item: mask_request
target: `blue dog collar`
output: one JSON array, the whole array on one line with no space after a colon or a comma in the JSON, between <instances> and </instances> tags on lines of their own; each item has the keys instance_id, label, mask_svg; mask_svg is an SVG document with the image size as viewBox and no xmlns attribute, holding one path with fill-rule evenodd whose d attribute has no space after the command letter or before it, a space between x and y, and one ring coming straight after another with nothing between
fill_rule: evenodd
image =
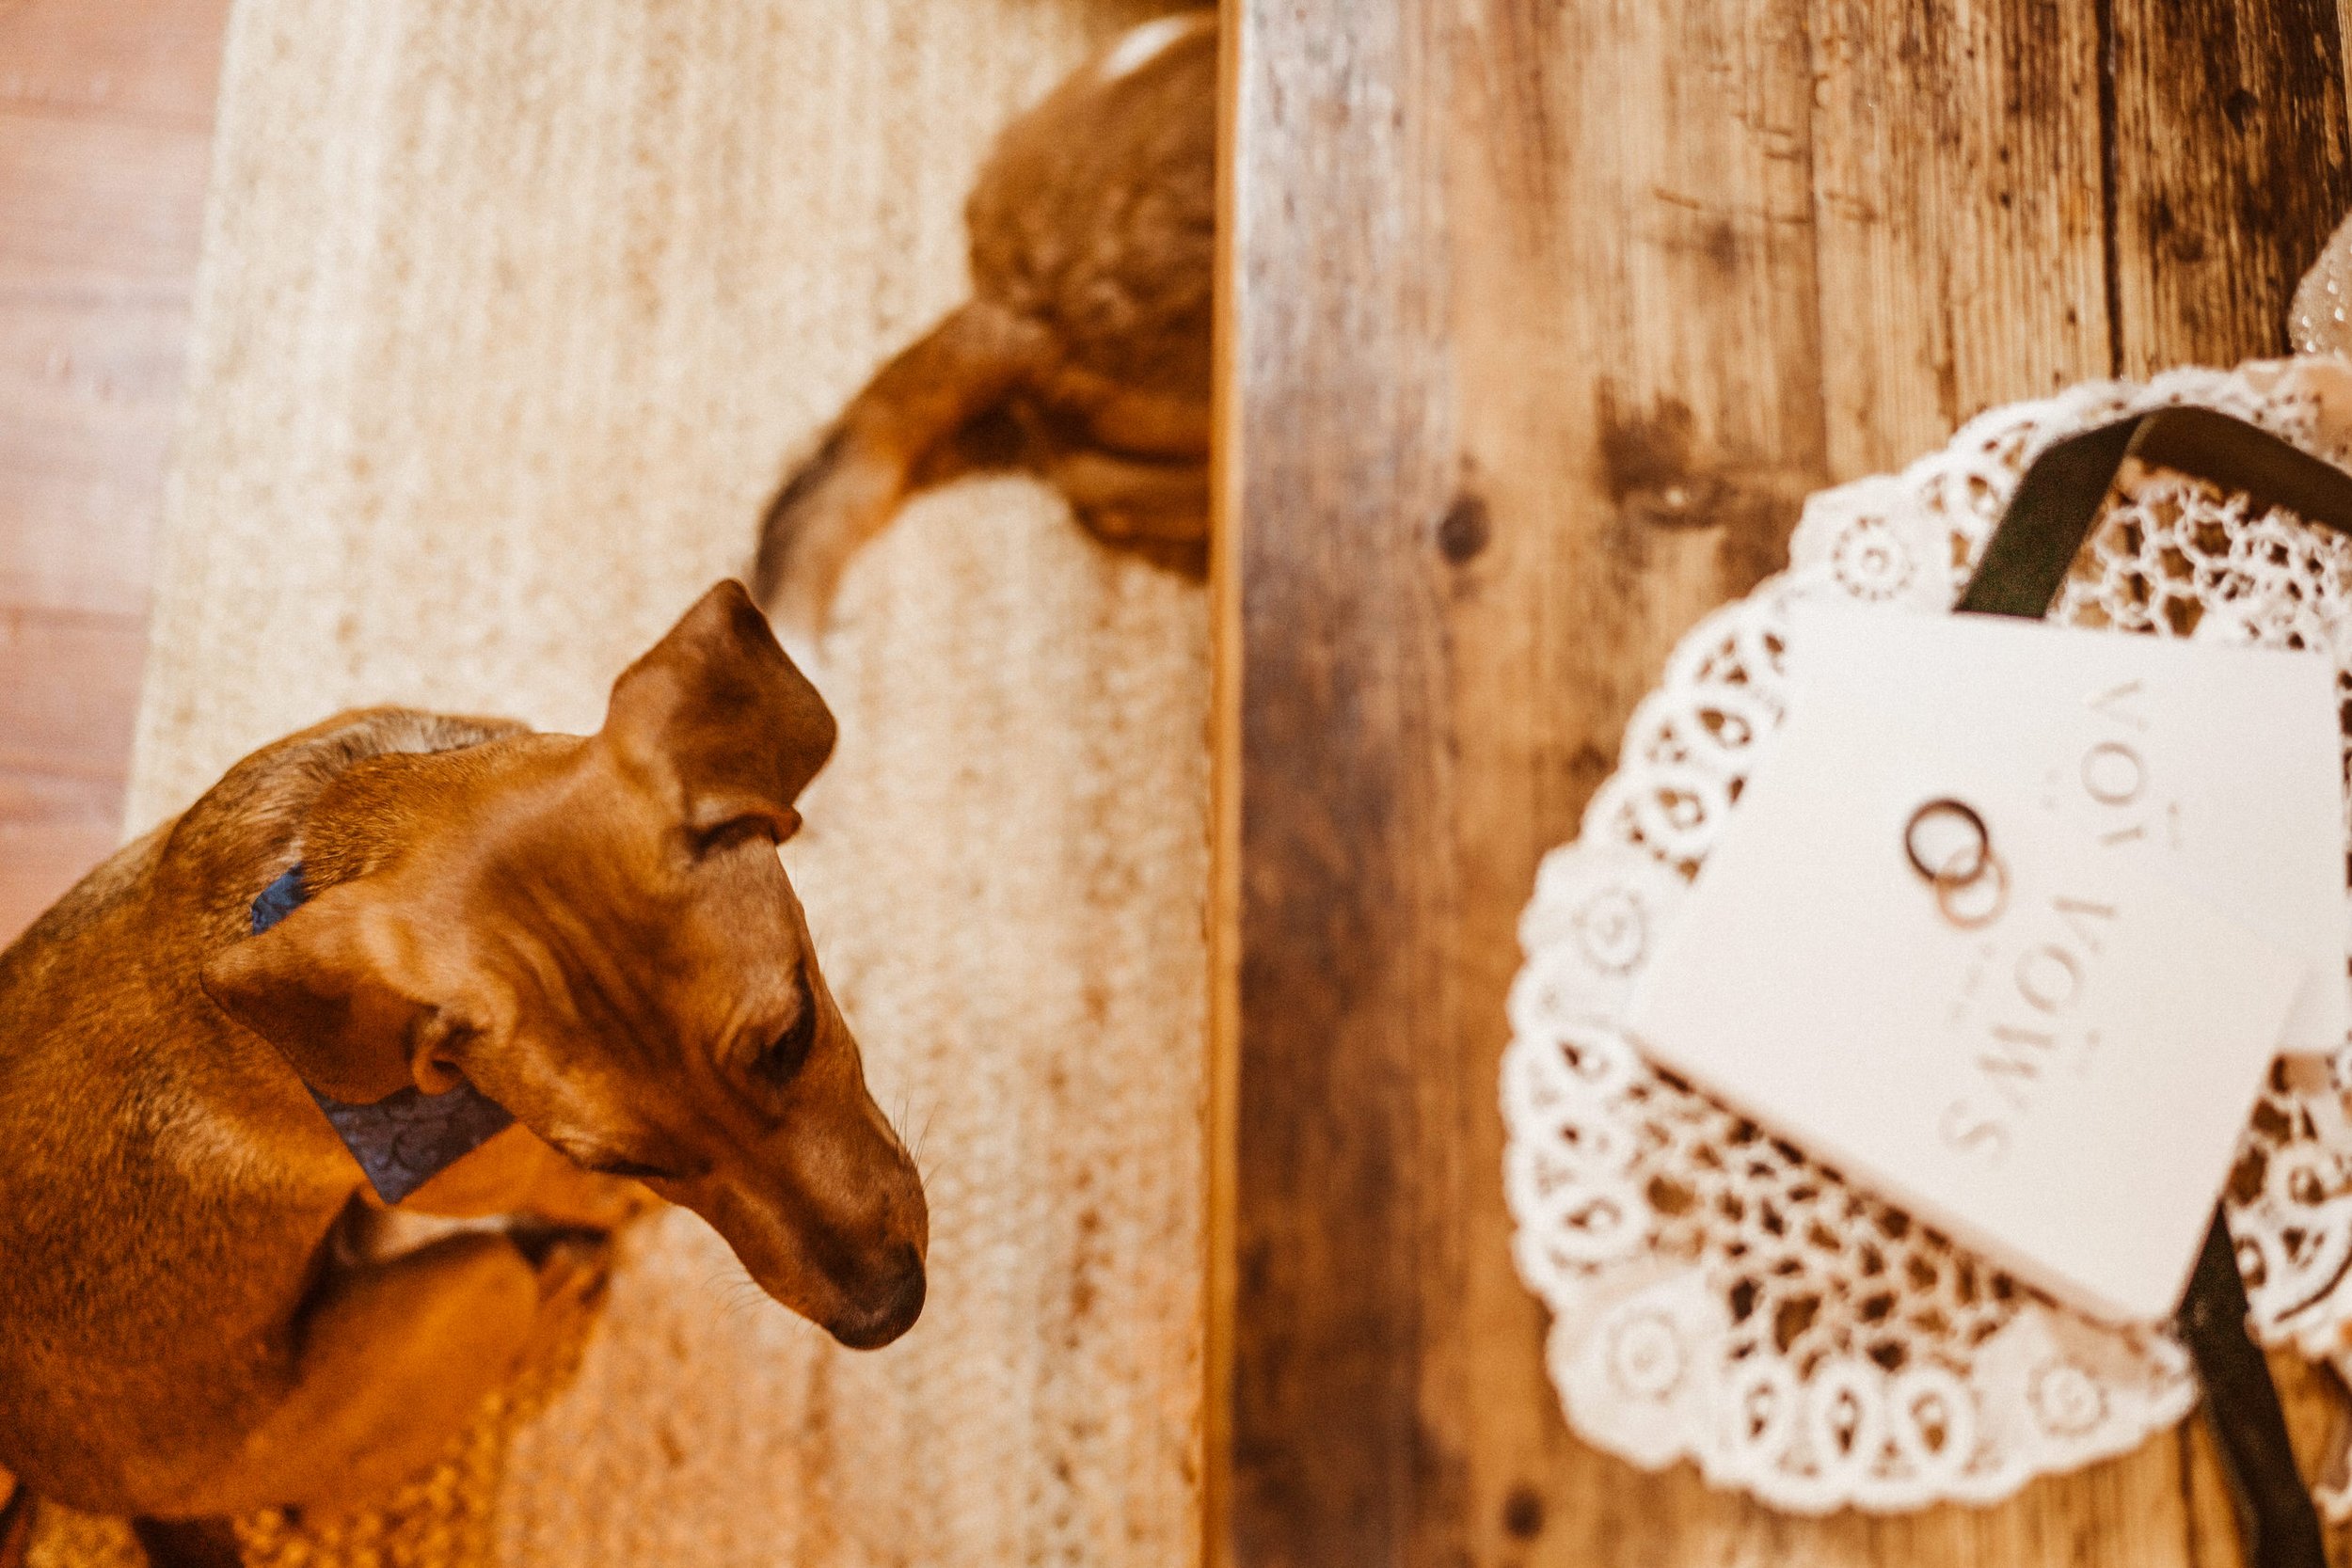
<instances>
[{"instance_id":1,"label":"blue dog collar","mask_svg":"<svg viewBox=\"0 0 2352 1568\"><path fill-rule=\"evenodd\" d=\"M343 1102L305 1085L358 1164L375 1193L388 1204L398 1202L443 1169L514 1122L512 1115L463 1079L452 1090L429 1096L411 1085L374 1103ZM264 889L251 906L250 929L256 936L271 928L309 898L299 863Z\"/></svg>"}]
</instances>

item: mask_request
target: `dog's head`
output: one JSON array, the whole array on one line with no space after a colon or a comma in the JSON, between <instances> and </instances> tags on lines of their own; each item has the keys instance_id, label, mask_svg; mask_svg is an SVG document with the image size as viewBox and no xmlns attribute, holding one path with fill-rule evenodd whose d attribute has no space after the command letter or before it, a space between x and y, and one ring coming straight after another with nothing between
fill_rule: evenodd
<instances>
[{"instance_id":1,"label":"dog's head","mask_svg":"<svg viewBox=\"0 0 2352 1568\"><path fill-rule=\"evenodd\" d=\"M711 1222L763 1289L855 1347L882 1345L913 1324L924 1300L928 1212L917 1171L866 1088L858 1050L819 974L802 911L774 849L800 823L794 801L832 751L834 721L738 583L718 585L614 684L605 727L594 736L522 736L439 755L386 755L356 764L320 797L304 830L303 861L320 892L273 928L223 951L204 970L204 988L228 1013L275 1044L311 1085L338 1099L371 1102L411 1085L433 1094L467 1078L548 1142L590 1167L634 1178Z\"/></svg>"}]
</instances>

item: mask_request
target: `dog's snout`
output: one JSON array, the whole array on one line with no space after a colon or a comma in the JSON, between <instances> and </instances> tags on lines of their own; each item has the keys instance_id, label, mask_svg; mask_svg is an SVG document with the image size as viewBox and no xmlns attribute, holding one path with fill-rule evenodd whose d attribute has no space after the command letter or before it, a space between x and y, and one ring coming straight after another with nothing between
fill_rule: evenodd
<instances>
[{"instance_id":1,"label":"dog's snout","mask_svg":"<svg viewBox=\"0 0 2352 1568\"><path fill-rule=\"evenodd\" d=\"M922 1256L911 1243L894 1247L888 1266L876 1271L875 1282L864 1304L826 1325L836 1339L852 1349L877 1349L904 1335L919 1317L927 1295L927 1274Z\"/></svg>"}]
</instances>

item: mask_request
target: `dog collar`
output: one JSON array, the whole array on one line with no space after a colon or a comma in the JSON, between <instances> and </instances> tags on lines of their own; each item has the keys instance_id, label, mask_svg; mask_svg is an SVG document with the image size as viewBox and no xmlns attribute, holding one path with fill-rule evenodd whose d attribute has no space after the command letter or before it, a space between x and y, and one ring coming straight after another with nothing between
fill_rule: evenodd
<instances>
[{"instance_id":1,"label":"dog collar","mask_svg":"<svg viewBox=\"0 0 2352 1568\"><path fill-rule=\"evenodd\" d=\"M397 1203L432 1177L514 1122L513 1115L461 1078L454 1088L429 1096L412 1085L373 1103L349 1103L325 1094L306 1082L305 1086L360 1166L375 1193L388 1204ZM299 863L269 885L251 904L250 927L255 936L268 930L309 898Z\"/></svg>"}]
</instances>

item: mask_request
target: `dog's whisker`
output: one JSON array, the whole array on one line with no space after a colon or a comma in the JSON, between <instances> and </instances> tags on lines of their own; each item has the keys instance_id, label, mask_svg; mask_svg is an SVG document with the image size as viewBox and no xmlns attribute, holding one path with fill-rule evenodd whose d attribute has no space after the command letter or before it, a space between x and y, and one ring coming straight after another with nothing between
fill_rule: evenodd
<instances>
[{"instance_id":1,"label":"dog's whisker","mask_svg":"<svg viewBox=\"0 0 2352 1568\"><path fill-rule=\"evenodd\" d=\"M756 1283L741 1272L720 1265L713 1269L704 1282L706 1293L723 1308L731 1309L739 1306L768 1299Z\"/></svg>"},{"instance_id":2,"label":"dog's whisker","mask_svg":"<svg viewBox=\"0 0 2352 1568\"><path fill-rule=\"evenodd\" d=\"M731 1322L747 1322L768 1298L754 1281L741 1275L721 1270L713 1274L705 1283L715 1307L723 1318Z\"/></svg>"}]
</instances>

